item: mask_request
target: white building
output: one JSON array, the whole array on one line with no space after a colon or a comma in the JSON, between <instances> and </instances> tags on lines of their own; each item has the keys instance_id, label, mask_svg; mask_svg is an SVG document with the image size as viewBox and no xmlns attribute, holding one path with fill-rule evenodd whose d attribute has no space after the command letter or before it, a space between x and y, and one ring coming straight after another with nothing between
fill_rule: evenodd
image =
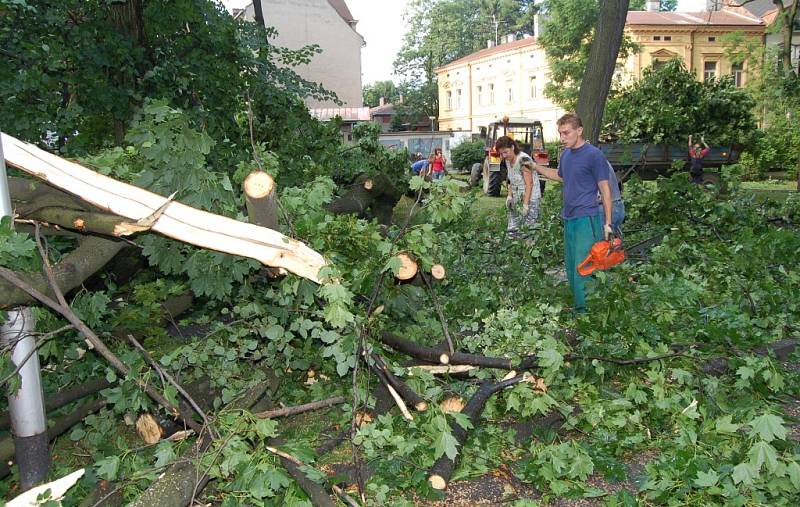
<instances>
[{"instance_id":1,"label":"white building","mask_svg":"<svg viewBox=\"0 0 800 507\"><path fill-rule=\"evenodd\" d=\"M363 37L355 30L357 22L353 17L344 0L258 0L258 5L251 3L242 11L235 12L233 16L255 21L258 7L263 17L265 25L276 28L278 35L269 42L277 46L295 50L311 44L317 44L323 52L314 56L309 64L292 68L304 79L322 84L324 88L336 93L343 107L362 107L361 49L365 44ZM311 108L337 107L333 101L320 101L310 98L305 103Z\"/></svg>"}]
</instances>

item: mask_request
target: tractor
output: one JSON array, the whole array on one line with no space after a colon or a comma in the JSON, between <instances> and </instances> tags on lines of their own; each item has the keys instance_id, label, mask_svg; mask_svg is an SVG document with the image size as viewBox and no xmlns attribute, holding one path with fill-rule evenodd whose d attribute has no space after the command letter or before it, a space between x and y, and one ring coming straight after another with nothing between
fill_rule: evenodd
<instances>
[{"instance_id":1,"label":"tractor","mask_svg":"<svg viewBox=\"0 0 800 507\"><path fill-rule=\"evenodd\" d=\"M483 162L474 164L471 171L470 180L470 186L477 186L483 179L483 191L490 196L499 196L502 184L507 178L507 170L505 162L501 158L495 148L495 143L499 137L508 136L516 140L521 150L529 154L538 163L547 165L549 160L544 144L542 122L520 118L511 118L505 116L491 123L485 128L481 128L481 137L485 139L485 158Z\"/></svg>"}]
</instances>

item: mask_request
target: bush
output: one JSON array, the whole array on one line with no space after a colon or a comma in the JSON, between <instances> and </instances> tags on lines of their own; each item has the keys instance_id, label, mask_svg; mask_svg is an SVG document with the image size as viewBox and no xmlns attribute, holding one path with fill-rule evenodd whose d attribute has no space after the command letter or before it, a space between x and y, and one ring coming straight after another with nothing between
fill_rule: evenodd
<instances>
[{"instance_id":1,"label":"bush","mask_svg":"<svg viewBox=\"0 0 800 507\"><path fill-rule=\"evenodd\" d=\"M472 164L483 161L485 157L484 142L481 138L476 140L464 141L451 150L452 164L454 169L470 169Z\"/></svg>"}]
</instances>

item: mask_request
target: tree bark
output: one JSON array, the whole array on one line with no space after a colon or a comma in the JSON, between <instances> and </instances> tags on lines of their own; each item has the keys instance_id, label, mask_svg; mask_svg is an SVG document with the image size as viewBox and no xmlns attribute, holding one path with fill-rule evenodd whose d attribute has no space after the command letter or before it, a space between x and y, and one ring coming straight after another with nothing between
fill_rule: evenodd
<instances>
[{"instance_id":1,"label":"tree bark","mask_svg":"<svg viewBox=\"0 0 800 507\"><path fill-rule=\"evenodd\" d=\"M584 138L596 145L600 131L604 108L610 87L623 34L629 4L629 0L601 0L598 18L587 63L582 80L576 110L582 120Z\"/></svg>"},{"instance_id":2,"label":"tree bark","mask_svg":"<svg viewBox=\"0 0 800 507\"><path fill-rule=\"evenodd\" d=\"M404 400L412 405L418 411L425 411L427 408L427 402L404 382L398 378L391 372L383 358L375 353L371 353L368 358L372 361L367 363L387 386L391 386Z\"/></svg>"},{"instance_id":3,"label":"tree bark","mask_svg":"<svg viewBox=\"0 0 800 507\"><path fill-rule=\"evenodd\" d=\"M486 402L490 396L503 389L523 381L523 375L518 375L510 379L494 383L488 382L483 384L475 393L461 412L468 416L473 427L477 427ZM456 461L443 454L429 470L428 477L429 482L434 489L445 490L455 468ZM469 433L453 420L450 424L451 433L458 443L459 456Z\"/></svg>"},{"instance_id":4,"label":"tree bark","mask_svg":"<svg viewBox=\"0 0 800 507\"><path fill-rule=\"evenodd\" d=\"M800 1L794 0L786 6L783 0L771 0L778 11L778 16L781 20L782 24L781 30L782 40L781 57L780 61L785 77L797 76L791 61L792 51L792 42L794 30L794 23L797 18L798 8Z\"/></svg>"},{"instance_id":5,"label":"tree bark","mask_svg":"<svg viewBox=\"0 0 800 507\"><path fill-rule=\"evenodd\" d=\"M361 218L371 219L376 218L380 224L388 227L391 223L393 210L402 195L393 185L387 176L381 174L377 174L371 177L364 175L359 176L343 195L324 207L329 211L336 214L355 214Z\"/></svg>"},{"instance_id":6,"label":"tree bark","mask_svg":"<svg viewBox=\"0 0 800 507\"><path fill-rule=\"evenodd\" d=\"M203 489L210 479L206 474L198 460L214 441L206 434L189 449L184 454L179 461L172 465L157 479L129 506L134 507L151 507L155 506L172 507L184 507L189 504L193 497ZM269 388L271 381L265 381L250 389L239 399L231 403L229 408L233 410L246 409L260 399Z\"/></svg>"},{"instance_id":7,"label":"tree bark","mask_svg":"<svg viewBox=\"0 0 800 507\"><path fill-rule=\"evenodd\" d=\"M56 420L53 426L49 427L47 431L48 439L51 440L62 434L90 414L99 411L107 402L103 399L86 403L78 407L72 412ZM0 462L6 462L13 458L15 453L15 448L13 438L9 437L0 441Z\"/></svg>"},{"instance_id":8,"label":"tree bark","mask_svg":"<svg viewBox=\"0 0 800 507\"><path fill-rule=\"evenodd\" d=\"M67 293L78 286L91 275L100 269L122 249L127 245L123 242L91 236L87 236L81 241L79 246L60 261L53 269L57 284L62 293ZM0 279L0 308L6 308L18 305L28 305L36 301L29 294L4 279ZM54 300L55 296L45 276L40 274L18 273L19 277L35 289Z\"/></svg>"},{"instance_id":9,"label":"tree bark","mask_svg":"<svg viewBox=\"0 0 800 507\"><path fill-rule=\"evenodd\" d=\"M59 392L48 395L45 399L45 406L48 413L56 410L76 400L95 393L112 386L112 383L108 382L105 378L98 378ZM4 429L9 427L9 416L7 413L0 415L0 429Z\"/></svg>"},{"instance_id":10,"label":"tree bark","mask_svg":"<svg viewBox=\"0 0 800 507\"><path fill-rule=\"evenodd\" d=\"M345 398L340 396L334 397L318 401L295 406L255 413L254 416L258 418L269 418L289 416L328 407L345 402Z\"/></svg>"},{"instance_id":11,"label":"tree bark","mask_svg":"<svg viewBox=\"0 0 800 507\"><path fill-rule=\"evenodd\" d=\"M182 204L137 187L104 176L78 164L71 162L2 133L3 150L8 164L75 195L101 209L132 220L168 237L204 248L255 259L267 265L284 269L319 283L318 272L327 263L321 255L304 244L272 230L199 210Z\"/></svg>"},{"instance_id":12,"label":"tree bark","mask_svg":"<svg viewBox=\"0 0 800 507\"><path fill-rule=\"evenodd\" d=\"M389 332L385 332L380 335L381 342L396 350L404 353L416 359L439 364L449 364L450 360L450 355L448 353L401 338Z\"/></svg>"},{"instance_id":13,"label":"tree bark","mask_svg":"<svg viewBox=\"0 0 800 507\"><path fill-rule=\"evenodd\" d=\"M243 187L245 195L248 216L251 223L274 230L278 230L278 205L275 190L275 183L272 177L267 173L263 171L253 171L245 179L243 183Z\"/></svg>"}]
</instances>

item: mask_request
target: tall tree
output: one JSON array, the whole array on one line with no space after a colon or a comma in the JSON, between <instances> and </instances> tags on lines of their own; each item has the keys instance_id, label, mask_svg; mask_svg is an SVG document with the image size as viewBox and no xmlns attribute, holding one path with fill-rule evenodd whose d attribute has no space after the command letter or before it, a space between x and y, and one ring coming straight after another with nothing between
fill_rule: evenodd
<instances>
[{"instance_id":1,"label":"tall tree","mask_svg":"<svg viewBox=\"0 0 800 507\"><path fill-rule=\"evenodd\" d=\"M628 8L629 0L601 0L599 15L581 84L576 110L583 121L585 138L596 144L599 134L599 127L601 123L605 104L611 84L622 39Z\"/></svg>"},{"instance_id":2,"label":"tall tree","mask_svg":"<svg viewBox=\"0 0 800 507\"><path fill-rule=\"evenodd\" d=\"M505 35L513 34L517 37L533 33L538 5L532 0L415 0L409 5L406 15L408 30L405 35L403 45L394 62L395 75L404 77L402 84L404 98L420 94L419 100L404 100L406 111L413 113L411 105L415 103L423 107L415 113L426 116L438 114L438 97L434 69L486 47L487 41L493 41Z\"/></svg>"},{"instance_id":3,"label":"tall tree","mask_svg":"<svg viewBox=\"0 0 800 507\"><path fill-rule=\"evenodd\" d=\"M778 18L782 37L781 54L781 58L780 62L784 72L787 77L793 75L796 77L800 76L800 61L798 64L798 68L794 68L791 61L793 48L792 41L795 28L800 21L798 18L798 8L799 0L794 0L786 2L782 0L773 0L773 3L778 11Z\"/></svg>"},{"instance_id":4,"label":"tall tree","mask_svg":"<svg viewBox=\"0 0 800 507\"><path fill-rule=\"evenodd\" d=\"M547 0L543 7L546 14L543 23L541 43L544 47L551 73L549 82L545 85L545 95L566 109L571 110L576 109L580 85L584 76L598 18L599 9L598 0ZM623 37L619 50L619 57L624 58L636 47L629 38Z\"/></svg>"},{"instance_id":5,"label":"tall tree","mask_svg":"<svg viewBox=\"0 0 800 507\"><path fill-rule=\"evenodd\" d=\"M372 84L364 86L362 91L363 103L365 106L372 107L378 106L381 98L385 98L386 102L392 103L396 102L400 95L399 89L392 80L386 80L384 81L378 81Z\"/></svg>"}]
</instances>

